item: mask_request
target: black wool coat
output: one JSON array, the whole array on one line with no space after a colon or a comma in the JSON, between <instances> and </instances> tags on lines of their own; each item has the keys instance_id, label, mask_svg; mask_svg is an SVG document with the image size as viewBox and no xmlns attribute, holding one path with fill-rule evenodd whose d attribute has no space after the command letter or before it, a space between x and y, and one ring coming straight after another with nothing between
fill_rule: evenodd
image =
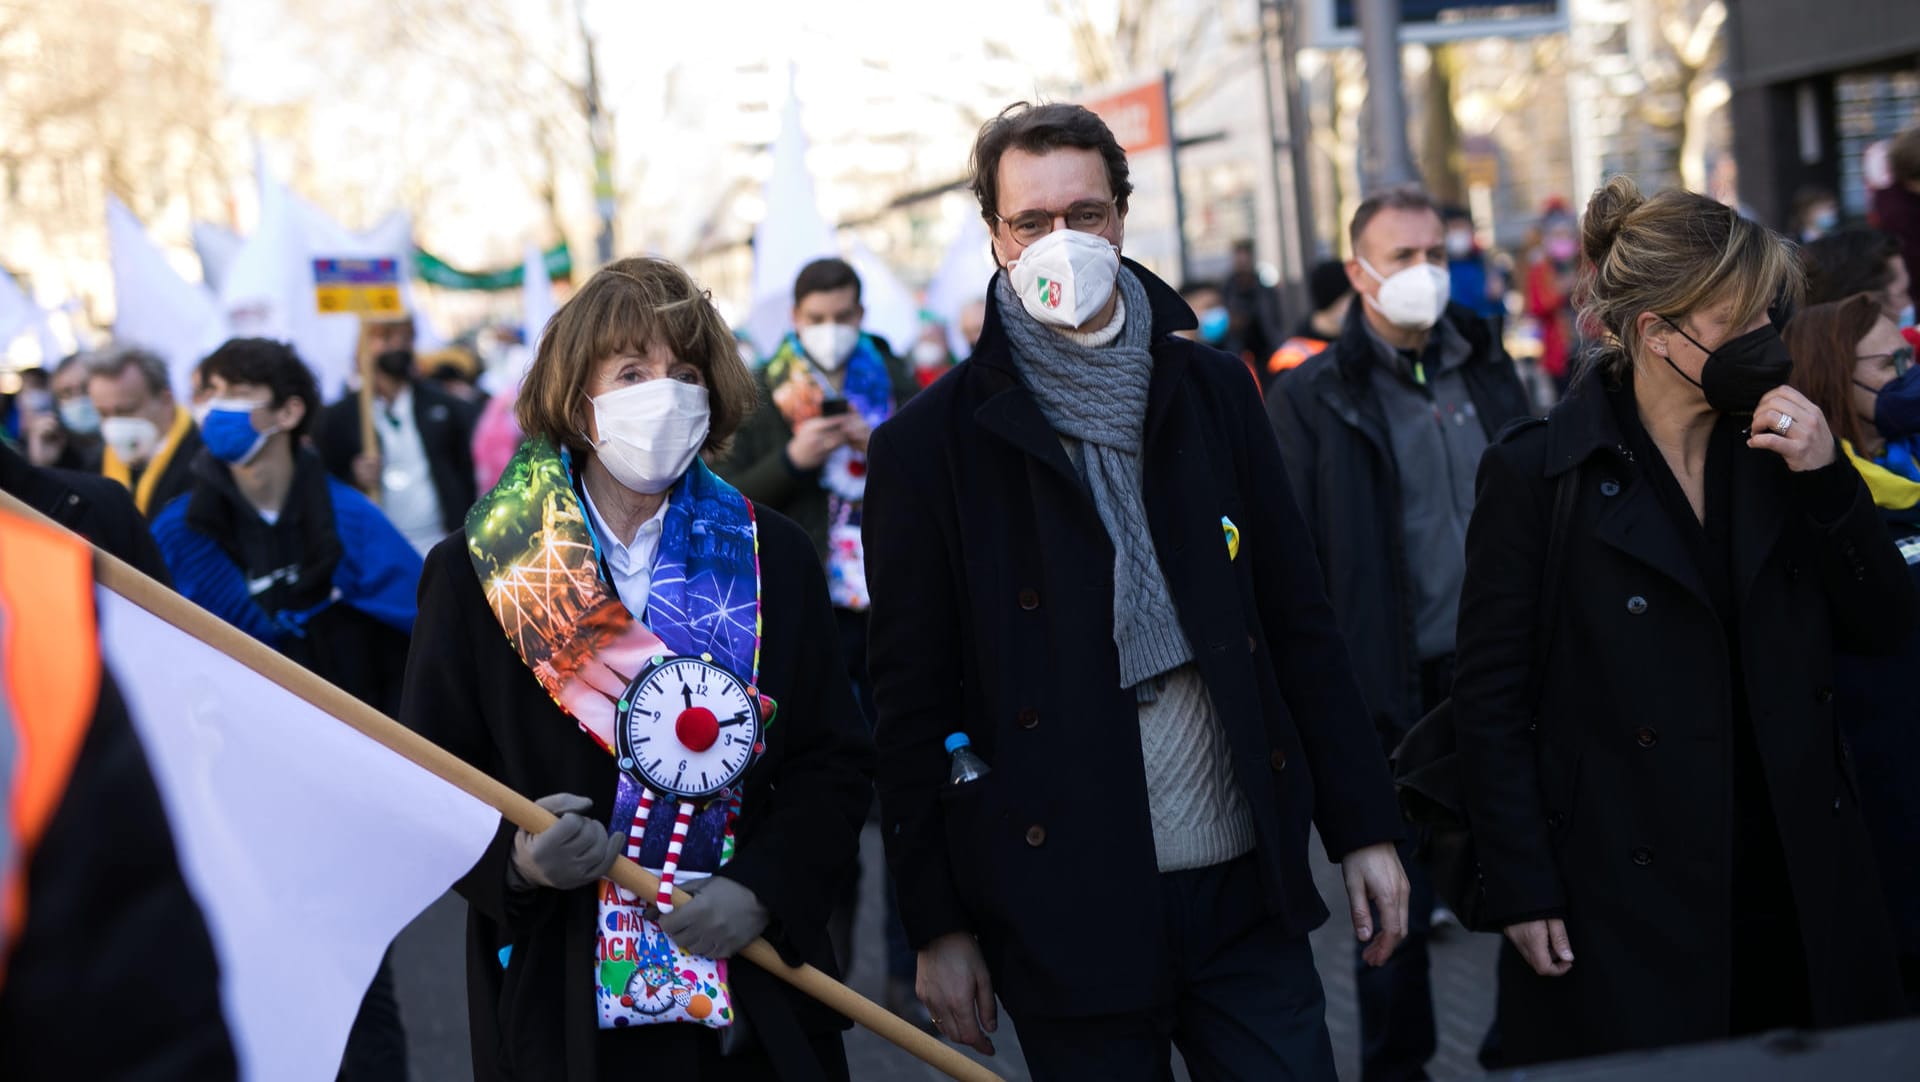
<instances>
[{"instance_id":1,"label":"black wool coat","mask_svg":"<svg viewBox=\"0 0 1920 1082\"><path fill-rule=\"evenodd\" d=\"M1541 424L1518 427L1484 456L1469 534L1454 699L1458 745L1490 917L1501 923L1563 913L1576 962L1565 976L1544 979L1516 964L1503 965L1499 1018L1510 1062L1521 1063L1723 1038L1730 1028L1732 882L1735 745L1728 641L1700 573L1643 464L1631 456L1599 379L1588 379ZM1880 1018L1897 1002L1892 953L1853 775L1833 710L1834 648L1876 650L1899 640L1915 617L1915 587L1863 484L1843 460L1837 473L1792 474L1780 458L1738 442L1731 468L1731 566L1745 692L1804 942L1777 945L1805 955L1813 1020L1824 1027ZM1539 706L1525 702L1548 525L1557 480L1570 471L1577 477L1562 589ZM1815 508L1845 508L1822 522Z\"/></svg>"},{"instance_id":2,"label":"black wool coat","mask_svg":"<svg viewBox=\"0 0 1920 1082\"><path fill-rule=\"evenodd\" d=\"M1370 378L1375 352L1358 300L1350 310L1340 337L1327 349L1278 379L1266 402L1296 498L1315 543L1328 594L1344 634L1375 727L1389 752L1424 710L1411 567L1421 554L1408 551L1403 523L1401 481L1384 412ZM1510 359L1483 319L1458 304L1449 306L1444 318L1470 344L1472 355L1459 371L1489 442L1513 420L1529 415L1530 403Z\"/></svg>"},{"instance_id":3,"label":"black wool coat","mask_svg":"<svg viewBox=\"0 0 1920 1082\"><path fill-rule=\"evenodd\" d=\"M835 970L825 925L857 854L857 842L870 802L871 743L846 679L824 577L810 541L791 521L756 505L764 620L759 686L779 704L764 756L748 773L735 854L719 874L749 887L773 915L766 937L789 963ZM400 719L412 728L531 799L562 792L584 795L604 825L617 789L617 767L551 699L520 659L489 608L460 533L449 537L428 554ZM595 1080L600 1051L611 1038L630 1050L655 1034L693 1026L644 1027L611 1035L599 1032L593 1002L596 890L514 892L506 884L515 828L503 821L493 844L456 887L468 902L469 1018L477 1080ZM810 1054L781 1034L830 1034L846 1025L840 1016L742 961L729 968L736 1002L776 1062ZM698 1061L674 1055L691 1051L682 1034L659 1034L632 1075L694 1077ZM504 970L498 957L502 947L513 946Z\"/></svg>"},{"instance_id":4,"label":"black wool coat","mask_svg":"<svg viewBox=\"0 0 1920 1082\"><path fill-rule=\"evenodd\" d=\"M0 488L153 579L171 587L171 579L160 550L128 491L117 482L96 474L37 467L12 448L0 442Z\"/></svg>"},{"instance_id":5,"label":"black wool coat","mask_svg":"<svg viewBox=\"0 0 1920 1082\"><path fill-rule=\"evenodd\" d=\"M185 1079L220 1082L240 1077L221 1002L220 965L205 917L180 869L174 835L142 743L111 674L103 672L94 711L57 808L24 866L24 924L9 931L6 981L0 988L0 1042L8 1079L17 1082L62 1079ZM92 1009L102 987L118 988L141 1007L116 1020L112 1036L103 1034Z\"/></svg>"},{"instance_id":6,"label":"black wool coat","mask_svg":"<svg viewBox=\"0 0 1920 1082\"><path fill-rule=\"evenodd\" d=\"M429 380L416 380L411 383L412 410L425 452L440 508L443 528L450 533L462 528L467 512L479 496L472 454L473 429L478 416L474 406L440 389ZM316 436L318 447L330 473L353 486L352 461L363 452L359 394L352 393L324 409ZM376 425L383 424L376 404Z\"/></svg>"},{"instance_id":7,"label":"black wool coat","mask_svg":"<svg viewBox=\"0 0 1920 1082\"><path fill-rule=\"evenodd\" d=\"M1164 999L1168 968L1162 926L1135 697L1121 686L1113 629L1113 550L1091 498L1020 376L995 301L991 299L977 352L902 409L872 438L864 530L872 608L869 664L876 694L882 826L907 934L914 946L961 929L978 935L999 994L1016 1014L1091 1015L1143 1010ZM1366 714L1254 382L1239 359L1171 335L1195 324L1191 311L1167 285L1129 262L1148 290L1153 324L1153 363L1142 460L1145 502L1154 543L1185 633L1225 729L1234 774L1251 808L1265 908L1292 934L1304 934L1328 916L1306 865L1310 821L1318 824L1330 857L1399 837L1402 824ZM964 730L992 772L961 790L949 789L945 737ZM1238 530L1237 556L1229 550L1224 519Z\"/></svg>"}]
</instances>

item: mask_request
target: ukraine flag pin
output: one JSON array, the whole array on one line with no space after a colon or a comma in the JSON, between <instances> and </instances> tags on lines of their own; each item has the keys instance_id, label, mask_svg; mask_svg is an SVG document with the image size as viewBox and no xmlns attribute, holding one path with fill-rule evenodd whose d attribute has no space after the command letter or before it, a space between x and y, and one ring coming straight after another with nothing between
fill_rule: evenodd
<instances>
[{"instance_id":1,"label":"ukraine flag pin","mask_svg":"<svg viewBox=\"0 0 1920 1082\"><path fill-rule=\"evenodd\" d=\"M1241 540L1239 528L1227 517L1222 515L1221 522L1230 560L1236 560L1240 549Z\"/></svg>"}]
</instances>

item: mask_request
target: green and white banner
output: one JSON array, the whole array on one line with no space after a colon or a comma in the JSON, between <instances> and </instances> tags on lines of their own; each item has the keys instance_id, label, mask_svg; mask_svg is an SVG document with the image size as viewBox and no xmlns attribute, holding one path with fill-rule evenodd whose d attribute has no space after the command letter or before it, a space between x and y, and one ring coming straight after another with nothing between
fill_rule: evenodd
<instances>
[{"instance_id":1,"label":"green and white banner","mask_svg":"<svg viewBox=\"0 0 1920 1082\"><path fill-rule=\"evenodd\" d=\"M414 252L414 276L440 288L476 291L502 291L523 287L526 266L522 263L498 270L475 272L460 270L424 249L416 248ZM572 258L567 244L563 241L540 254L549 279L570 277L572 272Z\"/></svg>"}]
</instances>

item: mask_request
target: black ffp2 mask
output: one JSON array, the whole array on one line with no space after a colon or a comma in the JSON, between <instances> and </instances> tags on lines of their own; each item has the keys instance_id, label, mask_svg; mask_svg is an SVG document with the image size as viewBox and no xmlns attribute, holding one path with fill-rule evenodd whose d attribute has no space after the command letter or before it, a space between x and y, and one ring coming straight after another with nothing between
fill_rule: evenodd
<instances>
[{"instance_id":1,"label":"black ffp2 mask","mask_svg":"<svg viewBox=\"0 0 1920 1082\"><path fill-rule=\"evenodd\" d=\"M382 352L374 357L374 367L381 373L397 381L406 382L414 377L415 357L413 350L404 348Z\"/></svg>"},{"instance_id":2,"label":"black ffp2 mask","mask_svg":"<svg viewBox=\"0 0 1920 1082\"><path fill-rule=\"evenodd\" d=\"M1731 339L1710 351L1679 326L1677 320L1668 320L1669 325L1708 355L1698 381L1689 376L1667 355L1664 359L1683 378L1701 388L1709 406L1718 412L1735 416L1751 416L1766 393L1787 383L1793 369L1793 361L1777 329L1769 324Z\"/></svg>"}]
</instances>

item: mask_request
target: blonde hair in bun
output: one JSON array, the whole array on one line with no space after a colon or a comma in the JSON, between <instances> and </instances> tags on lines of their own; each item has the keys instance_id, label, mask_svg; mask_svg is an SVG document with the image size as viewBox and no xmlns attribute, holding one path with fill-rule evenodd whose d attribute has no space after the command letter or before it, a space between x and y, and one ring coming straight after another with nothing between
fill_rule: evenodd
<instances>
[{"instance_id":1,"label":"blonde hair in bun","mask_svg":"<svg viewBox=\"0 0 1920 1082\"><path fill-rule=\"evenodd\" d=\"M1581 241L1586 264L1577 296L1581 327L1599 342L1588 362L1615 380L1627 375L1639 350L1638 318L1644 311L1675 321L1701 308L1731 300L1733 326L1746 325L1780 299L1798 299L1803 275L1788 242L1729 207L1701 194L1671 189L1646 198L1630 178L1616 175L1591 197L1582 222Z\"/></svg>"}]
</instances>

